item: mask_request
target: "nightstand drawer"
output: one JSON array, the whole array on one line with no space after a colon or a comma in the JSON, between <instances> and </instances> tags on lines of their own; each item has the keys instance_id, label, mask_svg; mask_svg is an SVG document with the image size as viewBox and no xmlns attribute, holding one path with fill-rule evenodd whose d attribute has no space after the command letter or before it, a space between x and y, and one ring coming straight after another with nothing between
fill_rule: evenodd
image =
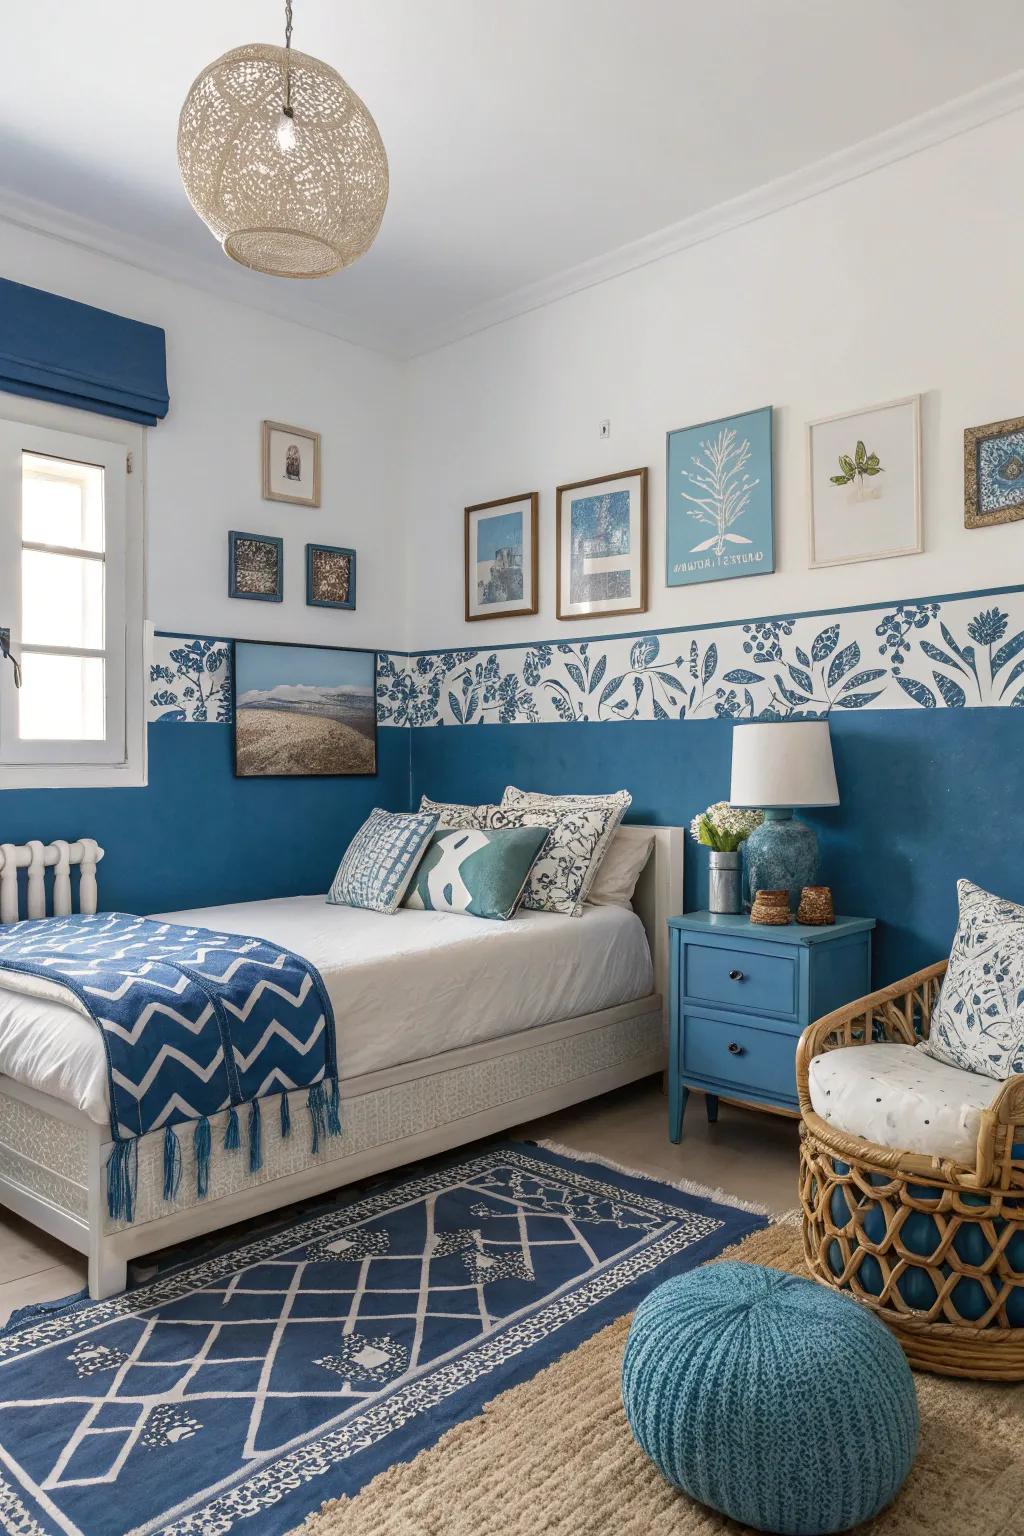
<instances>
[{"instance_id":1,"label":"nightstand drawer","mask_svg":"<svg viewBox=\"0 0 1024 1536\"><path fill-rule=\"evenodd\" d=\"M726 1007L795 1017L797 1010L797 958L791 955L687 942L683 948L682 996L721 1004Z\"/></svg>"},{"instance_id":2,"label":"nightstand drawer","mask_svg":"<svg viewBox=\"0 0 1024 1536\"><path fill-rule=\"evenodd\" d=\"M687 1013L682 1020L682 1070L685 1077L705 1079L717 1084L753 1091L758 1098L796 1102L795 1055L798 1036L792 1032L778 1031Z\"/></svg>"}]
</instances>

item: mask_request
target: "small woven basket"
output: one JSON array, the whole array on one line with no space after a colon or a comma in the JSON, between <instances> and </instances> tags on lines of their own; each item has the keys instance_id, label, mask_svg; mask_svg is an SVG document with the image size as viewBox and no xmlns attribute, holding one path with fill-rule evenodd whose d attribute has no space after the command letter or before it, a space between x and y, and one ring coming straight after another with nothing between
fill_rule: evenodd
<instances>
[{"instance_id":1,"label":"small woven basket","mask_svg":"<svg viewBox=\"0 0 1024 1536\"><path fill-rule=\"evenodd\" d=\"M835 924L835 913L831 888L824 886L807 886L802 889L797 915L797 921L802 924L820 926Z\"/></svg>"},{"instance_id":2,"label":"small woven basket","mask_svg":"<svg viewBox=\"0 0 1024 1536\"><path fill-rule=\"evenodd\" d=\"M750 921L756 924L778 926L787 925L791 921L789 905L789 894L787 890L757 890L750 914Z\"/></svg>"}]
</instances>

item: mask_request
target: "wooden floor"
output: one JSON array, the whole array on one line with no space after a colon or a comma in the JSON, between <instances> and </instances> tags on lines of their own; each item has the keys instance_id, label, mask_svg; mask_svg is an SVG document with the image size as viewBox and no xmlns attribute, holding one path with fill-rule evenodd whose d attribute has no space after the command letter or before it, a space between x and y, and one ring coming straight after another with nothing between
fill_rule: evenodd
<instances>
[{"instance_id":1,"label":"wooden floor","mask_svg":"<svg viewBox=\"0 0 1024 1536\"><path fill-rule=\"evenodd\" d=\"M630 1087L517 1128L509 1134L528 1139L550 1139L662 1179L694 1181L761 1204L778 1213L797 1204L797 1121L721 1104L717 1125L708 1125L700 1095L691 1095L682 1143L676 1147L668 1140L666 1100L655 1082ZM15 1307L70 1295L85 1284L85 1258L0 1208L0 1325Z\"/></svg>"}]
</instances>

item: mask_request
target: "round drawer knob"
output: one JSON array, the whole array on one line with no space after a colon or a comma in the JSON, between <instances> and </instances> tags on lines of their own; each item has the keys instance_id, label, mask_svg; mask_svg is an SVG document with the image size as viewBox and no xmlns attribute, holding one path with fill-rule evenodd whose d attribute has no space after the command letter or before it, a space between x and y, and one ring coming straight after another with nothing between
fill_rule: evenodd
<instances>
[{"instance_id":1,"label":"round drawer knob","mask_svg":"<svg viewBox=\"0 0 1024 1536\"><path fill-rule=\"evenodd\" d=\"M728 1045L728 1049L729 1053L738 1056L744 1053L744 1047L736 1042L730 1042Z\"/></svg>"},{"instance_id":2,"label":"round drawer knob","mask_svg":"<svg viewBox=\"0 0 1024 1536\"><path fill-rule=\"evenodd\" d=\"M741 970L733 969L729 973L729 978L731 981L738 982L744 980L744 974Z\"/></svg>"}]
</instances>

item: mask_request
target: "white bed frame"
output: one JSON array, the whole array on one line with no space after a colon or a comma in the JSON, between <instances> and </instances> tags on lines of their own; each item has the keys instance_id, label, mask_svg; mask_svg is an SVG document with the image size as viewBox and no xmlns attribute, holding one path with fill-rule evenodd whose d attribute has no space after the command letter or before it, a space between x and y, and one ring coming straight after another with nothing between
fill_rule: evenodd
<instances>
[{"instance_id":1,"label":"white bed frame","mask_svg":"<svg viewBox=\"0 0 1024 1536\"><path fill-rule=\"evenodd\" d=\"M657 990L644 999L342 1081L342 1137L325 1140L314 1157L303 1134L281 1139L276 1115L264 1116L264 1167L251 1175L245 1155L221 1149L226 1114L210 1118L214 1144L208 1199L197 1200L190 1138L182 1138L183 1174L178 1202L162 1199L162 1131L140 1138L135 1222L129 1225L112 1221L106 1209L106 1166L111 1147L109 1130L57 1099L0 1076L0 1203L87 1256L90 1295L99 1301L125 1288L128 1260L495 1133L663 1070L665 1062L669 916L682 910L685 831L678 827L623 827L619 832L630 837L654 836L654 852L638 884L633 904L645 927L654 961ZM79 911L96 910L95 867L103 853L91 839L69 844L0 845L0 896L5 897L2 921L17 918L17 869L28 868L29 916L41 916L43 870L56 869L54 908L61 915L70 908L69 863L80 865ZM305 1121L305 1090L291 1097L296 1126Z\"/></svg>"}]
</instances>

